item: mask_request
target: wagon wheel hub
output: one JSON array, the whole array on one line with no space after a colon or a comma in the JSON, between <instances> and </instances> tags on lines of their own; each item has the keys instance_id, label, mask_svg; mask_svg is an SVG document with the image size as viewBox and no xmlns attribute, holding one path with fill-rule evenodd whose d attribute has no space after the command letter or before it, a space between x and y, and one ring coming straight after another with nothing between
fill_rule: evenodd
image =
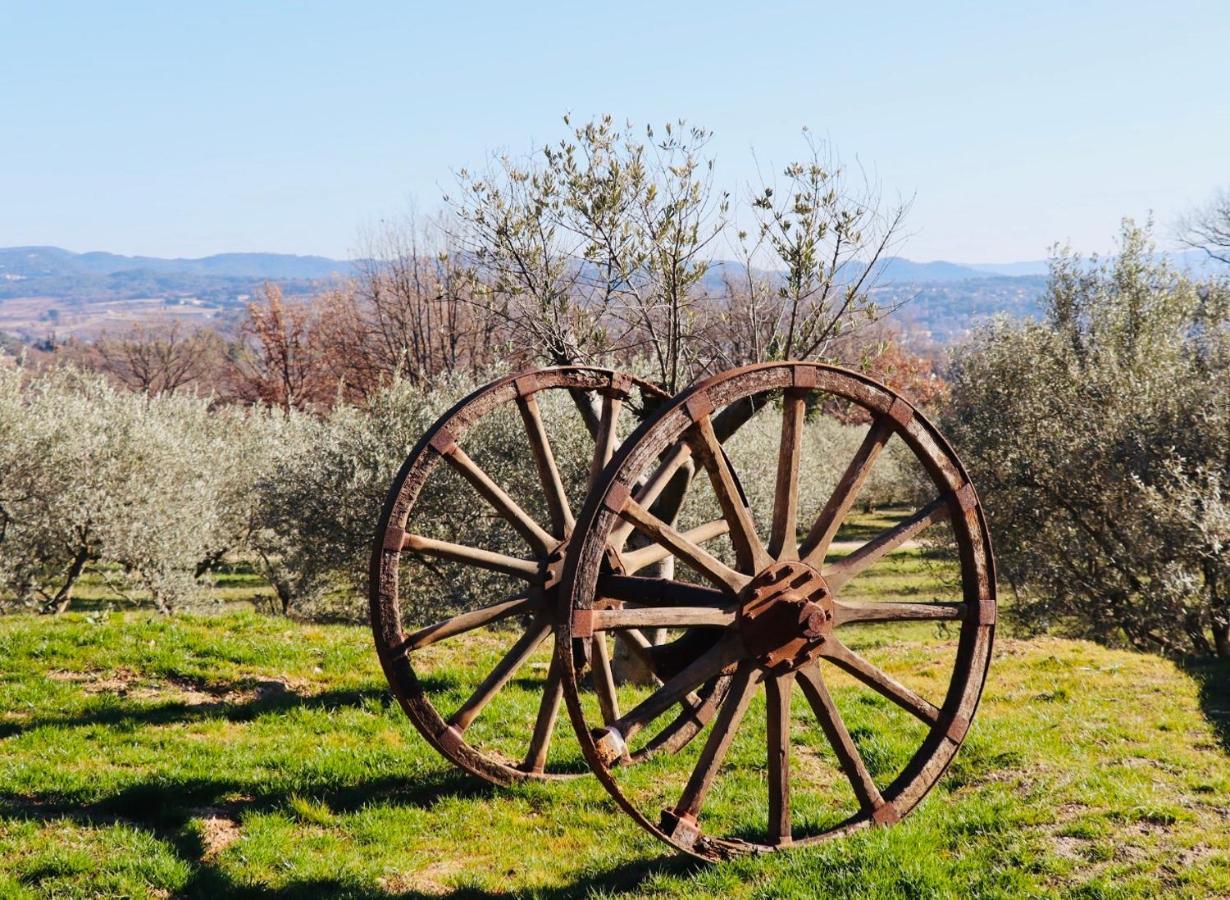
<instances>
[{"instance_id":1,"label":"wagon wheel hub","mask_svg":"<svg viewBox=\"0 0 1230 900\"><path fill-rule=\"evenodd\" d=\"M832 593L820 573L807 564L796 561L780 561L765 568L744 588L738 613L739 628L748 653L761 668L779 675L799 668L817 657L833 627L833 606Z\"/></svg>"}]
</instances>

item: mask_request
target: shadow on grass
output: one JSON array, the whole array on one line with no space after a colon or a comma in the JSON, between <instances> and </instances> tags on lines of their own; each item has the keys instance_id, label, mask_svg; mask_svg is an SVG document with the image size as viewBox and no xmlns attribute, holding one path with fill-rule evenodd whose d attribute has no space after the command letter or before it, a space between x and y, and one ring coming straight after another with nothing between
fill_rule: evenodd
<instances>
[{"instance_id":1,"label":"shadow on grass","mask_svg":"<svg viewBox=\"0 0 1230 900\"><path fill-rule=\"evenodd\" d=\"M142 830L164 843L192 867L192 876L176 896L278 898L307 897L346 898L439 897L440 891L401 890L395 883L383 888L350 880L321 879L297 882L274 888L239 882L213 862L198 830L191 823L190 819L218 815L239 820L248 813L287 808L293 796L289 789L253 793L251 783L224 779L163 779L134 784L106 798L85 803L69 795L0 793L0 818L12 821L67 822L84 827L121 825ZM307 789L311 796L325 802L331 810L342 813L356 811L372 803L416 806L428 810L445 798L489 800L502 789L456 771L445 771L412 781L399 777L371 779L322 791ZM682 874L698 869L700 864L668 853L657 857L588 872L571 883L553 888L534 888L533 895L546 898L585 896L597 890L631 891L655 873ZM464 888L448 892L445 896L483 898L510 897L510 893ZM39 871L26 871L21 880L37 888ZM243 800L226 799L242 793Z\"/></svg>"},{"instance_id":2,"label":"shadow on grass","mask_svg":"<svg viewBox=\"0 0 1230 900\"><path fill-rule=\"evenodd\" d=\"M0 739L16 736L34 729L50 727L68 728L100 725L118 728L184 723L214 718L237 722L250 721L262 715L286 711L296 708L329 710L349 706L359 706L372 701L387 705L393 702L386 688L369 688L326 691L307 695L284 689L273 693L262 693L257 689L257 696L242 702L234 702L221 698L227 691L249 688L246 684L209 688L208 692L220 697L215 702L191 703L177 700L147 703L99 704L77 714L37 716L21 721L0 723Z\"/></svg>"},{"instance_id":3,"label":"shadow on grass","mask_svg":"<svg viewBox=\"0 0 1230 900\"><path fill-rule=\"evenodd\" d=\"M1216 730L1225 751L1230 754L1230 659L1192 661L1183 665L1184 670L1200 684L1199 700L1203 713Z\"/></svg>"},{"instance_id":4,"label":"shadow on grass","mask_svg":"<svg viewBox=\"0 0 1230 900\"><path fill-rule=\"evenodd\" d=\"M386 889L337 880L321 879L294 882L275 888L237 884L233 879L211 866L200 869L181 893L184 897L303 898L353 898L357 900L399 898L407 899L450 897L460 900L504 900L514 893L465 888L442 892L438 891L400 890L393 885ZM657 874L685 875L698 869L704 864L670 855L663 855L656 858L618 865L606 870L588 874L571 883L555 887L537 887L528 892L532 896L549 900L588 896L594 893L633 892L649 878Z\"/></svg>"},{"instance_id":5,"label":"shadow on grass","mask_svg":"<svg viewBox=\"0 0 1230 900\"><path fill-rule=\"evenodd\" d=\"M491 801L502 789L460 772L446 769L420 777L393 776L357 779L353 782L259 788L247 778L158 776L128 785L107 796L66 791L20 792L0 789L0 819L43 823L66 822L82 827L126 826L146 832L163 843L191 867L191 877L176 895L191 897L286 897L372 898L440 896L439 891L406 890L394 882L384 887L345 879L300 881L274 888L240 882L214 862L195 820L219 816L240 821L248 814L289 809L296 794L310 796L338 814L354 812L374 804L415 807L429 811L444 799ZM75 715L45 716L0 727L0 736L6 737L40 727L83 727L95 725L123 728L186 722L214 716L239 722L295 708L331 709L391 701L385 689L365 688L301 695L287 691L237 702L125 704L100 706ZM549 898L583 896L598 890L634 891L645 879L662 872L682 873L696 864L668 854L585 873L572 883L553 888L535 888L534 895ZM506 897L511 894L466 888L453 891L448 896L483 898ZM25 871L20 879L32 887L58 872ZM214 689L220 696L231 687Z\"/></svg>"}]
</instances>

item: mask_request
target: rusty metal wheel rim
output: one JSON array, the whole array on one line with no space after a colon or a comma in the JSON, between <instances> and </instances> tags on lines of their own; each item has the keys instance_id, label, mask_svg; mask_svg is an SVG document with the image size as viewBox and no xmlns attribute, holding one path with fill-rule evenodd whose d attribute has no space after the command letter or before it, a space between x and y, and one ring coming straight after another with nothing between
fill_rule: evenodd
<instances>
[{"instance_id":1,"label":"rusty metal wheel rim","mask_svg":"<svg viewBox=\"0 0 1230 900\"><path fill-rule=\"evenodd\" d=\"M793 362L747 366L717 375L680 394L626 440L590 493L576 527L585 536L569 548L560 595L572 612L560 620L557 652L569 714L588 762L609 792L643 828L682 851L704 860L819 842L869 825L890 825L909 813L940 778L964 739L980 697L989 661L996 617L994 564L985 519L972 484L951 447L922 414L886 387L856 373L821 364ZM666 685L614 723L589 721L579 702L569 648L603 629L665 618L678 627L718 627L717 637ZM620 760L638 729L650 723L665 699L719 670L732 679L696 764L675 806L660 810L642 809L619 785ZM931 605L891 603L876 611L841 601L840 586L927 526L942 519L949 521L958 547L963 602ZM954 665L944 701L932 705L847 648L835 629L891 614L891 620L948 619L961 622ZM637 485L668 445L688 443L705 466L730 528L737 563L731 568L704 554L641 507ZM873 416L869 432L804 541L796 546L798 443L806 395L817 390L860 406ZM702 808L751 696L761 683L765 687L769 803L762 841L705 835ZM854 562L824 566L827 548L883 445L897 435L926 470L940 496L909 518L846 557ZM730 404L780 396L783 420L771 535L763 543L745 503L731 486L733 471L714 434L710 416ZM790 695L797 681L857 798L857 809L837 824L796 839L792 830L789 793ZM928 732L898 776L882 789L873 782L819 673L819 659L837 666L920 720ZM614 531L632 526L655 537L713 585L704 589L668 584L639 607L607 615L594 600L610 591L596 561ZM765 612L791 624L788 635L773 626L758 633L752 623Z\"/></svg>"},{"instance_id":2,"label":"rusty metal wheel rim","mask_svg":"<svg viewBox=\"0 0 1230 900\"><path fill-rule=\"evenodd\" d=\"M636 390L643 401L662 402L667 395L651 384L623 373L588 367L563 367L507 376L478 389L454 405L429 428L407 458L390 489L376 535L371 562L370 617L378 654L392 691L413 724L437 751L456 765L485 780L506 785L520 780L565 778L577 773L551 771L547 757L560 701L559 678L551 668L543 684L543 696L530 735L526 757L519 762L468 742L465 735L468 726L540 644L554 639L554 604L547 601L551 581L558 581L563 555L557 541L567 541L572 533L572 505L582 499L566 497L537 401L543 390L584 391L602 397L591 470L591 483L614 452L617 421L625 401ZM462 564L509 569L505 574L525 577L527 597L498 602L407 633L403 629L401 609L401 554L406 551L458 561L455 548L483 552L483 548L464 545L445 546L413 534L413 516L419 498L437 465L451 466L475 488L475 501L488 504L520 534L532 550L526 559L490 558L473 555ZM461 639L473 631L528 612L532 620L493 674L506 662L510 667L493 686L484 681L463 707L446 717L437 710L412 664L413 653L442 640ZM463 450L465 436L480 420L505 406L517 407L550 513L550 524L537 524ZM709 702L692 711L692 722L683 716L662 734L658 747L674 748L683 744L706 722L720 695L714 691Z\"/></svg>"}]
</instances>

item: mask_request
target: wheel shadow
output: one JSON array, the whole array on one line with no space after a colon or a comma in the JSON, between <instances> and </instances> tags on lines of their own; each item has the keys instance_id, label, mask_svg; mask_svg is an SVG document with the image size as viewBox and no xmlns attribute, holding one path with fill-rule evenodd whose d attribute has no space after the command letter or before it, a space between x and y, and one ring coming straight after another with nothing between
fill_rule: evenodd
<instances>
[{"instance_id":1,"label":"wheel shadow","mask_svg":"<svg viewBox=\"0 0 1230 900\"><path fill-rule=\"evenodd\" d=\"M537 887L527 891L489 891L465 887L449 891L397 890L324 879L298 881L276 888L257 887L240 884L213 867L201 871L184 890L180 896L193 898L235 897L265 900L300 898L325 898L329 900L415 900L446 897L462 900L505 900L512 896L531 896L548 900L635 893L649 879L659 874L680 876L699 870L703 864L669 855L664 855L651 859L623 864L600 872L591 873L568 884L554 887Z\"/></svg>"}]
</instances>

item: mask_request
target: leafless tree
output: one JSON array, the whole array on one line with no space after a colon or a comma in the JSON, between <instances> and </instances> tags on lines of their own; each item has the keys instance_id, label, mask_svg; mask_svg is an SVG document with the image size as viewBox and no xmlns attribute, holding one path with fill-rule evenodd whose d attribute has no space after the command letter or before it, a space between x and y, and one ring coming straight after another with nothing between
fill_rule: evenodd
<instances>
[{"instance_id":1,"label":"leafless tree","mask_svg":"<svg viewBox=\"0 0 1230 900\"><path fill-rule=\"evenodd\" d=\"M306 305L285 305L279 286L268 282L264 287L265 303L251 303L248 307L248 317L241 327L241 341L234 349L232 364L232 384L234 394L239 401L300 410L319 408L331 401L330 392L337 382L330 377L321 350L321 343L315 315Z\"/></svg>"},{"instance_id":2,"label":"leafless tree","mask_svg":"<svg viewBox=\"0 0 1230 900\"><path fill-rule=\"evenodd\" d=\"M1218 191L1206 205L1191 212L1181 218L1178 225L1179 238L1186 246L1202 250L1212 258L1223 263L1230 264L1230 190L1224 189Z\"/></svg>"},{"instance_id":3,"label":"leafless tree","mask_svg":"<svg viewBox=\"0 0 1230 900\"><path fill-rule=\"evenodd\" d=\"M98 367L132 390L152 396L160 394L173 394L178 390L206 379L217 366L220 359L221 341L215 333L205 330L189 331L176 321L134 324L120 336L103 336L95 344Z\"/></svg>"},{"instance_id":4,"label":"leafless tree","mask_svg":"<svg viewBox=\"0 0 1230 900\"><path fill-rule=\"evenodd\" d=\"M326 354L339 374L344 377L348 391L362 395L397 375L427 382L443 372L479 373L503 354L503 320L475 297L480 288L474 269L442 240L446 233L436 222L421 228L413 218L400 222L386 222L366 240L356 278L336 288L324 298L321 325Z\"/></svg>"}]
</instances>

